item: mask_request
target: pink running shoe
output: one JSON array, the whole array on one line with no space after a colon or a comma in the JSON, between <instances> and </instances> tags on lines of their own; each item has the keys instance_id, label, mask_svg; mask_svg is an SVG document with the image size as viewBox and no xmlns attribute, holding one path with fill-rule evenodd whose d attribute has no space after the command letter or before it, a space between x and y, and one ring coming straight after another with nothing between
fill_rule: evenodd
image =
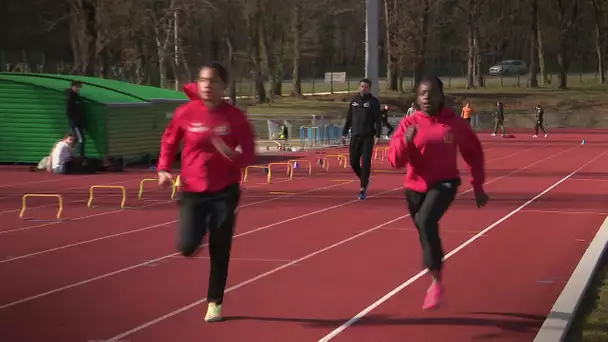
<instances>
[{"instance_id":1,"label":"pink running shoe","mask_svg":"<svg viewBox=\"0 0 608 342\"><path fill-rule=\"evenodd\" d=\"M431 309L435 309L439 308L440 304L441 295L443 290L441 284L434 281L431 286L428 288L426 296L422 308L426 310Z\"/></svg>"}]
</instances>

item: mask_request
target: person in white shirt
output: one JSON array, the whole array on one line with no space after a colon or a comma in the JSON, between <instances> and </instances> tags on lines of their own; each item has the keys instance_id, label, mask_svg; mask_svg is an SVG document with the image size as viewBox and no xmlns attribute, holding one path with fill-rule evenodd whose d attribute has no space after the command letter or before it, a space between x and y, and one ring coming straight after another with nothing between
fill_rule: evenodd
<instances>
[{"instance_id":1,"label":"person in white shirt","mask_svg":"<svg viewBox=\"0 0 608 342\"><path fill-rule=\"evenodd\" d=\"M54 145L51 151L49 158L47 167L47 171L56 173L61 174L66 174L69 170L69 163L73 157L73 148L75 140L73 134L68 134L61 140Z\"/></svg>"},{"instance_id":2,"label":"person in white shirt","mask_svg":"<svg viewBox=\"0 0 608 342\"><path fill-rule=\"evenodd\" d=\"M410 108L408 110L405 116L406 117L411 116L409 115L413 115L413 114L416 110L415 103L412 103Z\"/></svg>"}]
</instances>

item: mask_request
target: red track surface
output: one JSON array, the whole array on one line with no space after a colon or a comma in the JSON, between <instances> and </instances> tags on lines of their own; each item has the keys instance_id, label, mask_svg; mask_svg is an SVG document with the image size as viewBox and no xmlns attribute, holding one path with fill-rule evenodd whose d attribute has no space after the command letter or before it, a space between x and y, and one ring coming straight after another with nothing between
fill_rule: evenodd
<instances>
[{"instance_id":1,"label":"red track surface","mask_svg":"<svg viewBox=\"0 0 608 342\"><path fill-rule=\"evenodd\" d=\"M147 187L146 202L135 199L140 180L154 174L147 172L130 172L126 174L58 177L42 173L30 173L16 167L1 167L0 189L0 333L3 342L74 342L115 340L154 342L183 341L318 341L421 271L417 234L406 212L401 189L402 174L374 173L369 201L354 201L358 187L349 169L332 168L327 174L315 165L315 175L269 184L247 184L239 215L224 313L228 321L209 325L203 322L208 265L206 249L191 261L175 255L176 208L166 192ZM441 223L445 252L459 248L446 262L446 299L441 310L426 313L419 308L429 281L426 276L416 279L335 336L333 341L531 341L605 216L606 205L608 153L604 154L606 132L568 132L553 133L550 139L529 140L528 136L502 140L483 137L488 163L488 191L493 201L483 210L476 209L466 180L456 202ZM66 221L60 223L23 221L18 218L20 195L30 192L62 193L66 202ZM119 198L111 192L99 200L100 209L87 209L88 186L111 183L127 187L131 209L117 210ZM47 198L25 214L29 217L52 218L56 209ZM386 170L388 165L376 162L373 168ZM252 175L252 182L262 182L262 176ZM578 145L583 138L589 142L583 148ZM315 156L301 156L314 162ZM291 194L271 194L273 190Z\"/></svg>"}]
</instances>

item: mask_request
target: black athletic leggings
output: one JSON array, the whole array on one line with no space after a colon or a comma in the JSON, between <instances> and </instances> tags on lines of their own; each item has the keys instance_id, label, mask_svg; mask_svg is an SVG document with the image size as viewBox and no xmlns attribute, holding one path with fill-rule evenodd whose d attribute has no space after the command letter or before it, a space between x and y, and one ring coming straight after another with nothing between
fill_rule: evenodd
<instances>
[{"instance_id":1,"label":"black athletic leggings","mask_svg":"<svg viewBox=\"0 0 608 342\"><path fill-rule=\"evenodd\" d=\"M85 134L83 128L80 126L72 126L72 131L79 146L79 153L81 157L85 157Z\"/></svg>"},{"instance_id":2,"label":"black athletic leggings","mask_svg":"<svg viewBox=\"0 0 608 342\"><path fill-rule=\"evenodd\" d=\"M383 125L387 128L387 132L386 135L390 137L394 131L394 127L390 124L388 120L384 121L383 120Z\"/></svg>"},{"instance_id":3,"label":"black athletic leggings","mask_svg":"<svg viewBox=\"0 0 608 342\"><path fill-rule=\"evenodd\" d=\"M374 136L352 136L350 141L349 154L350 164L352 169L360 180L360 188L367 189L371 171L371 162L374 145Z\"/></svg>"},{"instance_id":4,"label":"black athletic leggings","mask_svg":"<svg viewBox=\"0 0 608 342\"><path fill-rule=\"evenodd\" d=\"M495 120L494 130L493 133L496 134L500 128L502 134L504 135L505 133L504 121L502 120Z\"/></svg>"},{"instance_id":5,"label":"black athletic leggings","mask_svg":"<svg viewBox=\"0 0 608 342\"><path fill-rule=\"evenodd\" d=\"M430 188L426 193L422 193L406 189L405 193L411 217L419 233L419 238L422 250L422 257L424 266L431 271L441 271L444 254L439 233L439 222L455 198L460 183L460 179L454 179L441 182Z\"/></svg>"},{"instance_id":6,"label":"black athletic leggings","mask_svg":"<svg viewBox=\"0 0 608 342\"><path fill-rule=\"evenodd\" d=\"M547 132L544 126L543 121L537 121L535 125L534 132L535 135L539 135L538 134L539 127L543 132L545 134L547 134Z\"/></svg>"},{"instance_id":7,"label":"black athletic leggings","mask_svg":"<svg viewBox=\"0 0 608 342\"><path fill-rule=\"evenodd\" d=\"M207 301L222 304L228 275L229 264L232 241L236 217L236 211L240 198L240 192L239 183L227 187L219 192L209 193L182 192L180 199L180 222L178 247L183 256L192 256L197 250L208 230L209 233L210 272Z\"/></svg>"}]
</instances>

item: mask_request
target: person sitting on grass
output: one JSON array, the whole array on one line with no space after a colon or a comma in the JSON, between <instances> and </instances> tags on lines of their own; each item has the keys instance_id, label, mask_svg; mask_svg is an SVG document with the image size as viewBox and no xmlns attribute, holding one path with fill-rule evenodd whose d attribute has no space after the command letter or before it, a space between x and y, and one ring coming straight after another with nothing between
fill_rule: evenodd
<instances>
[{"instance_id":1,"label":"person sitting on grass","mask_svg":"<svg viewBox=\"0 0 608 342\"><path fill-rule=\"evenodd\" d=\"M75 141L74 134L67 134L64 138L56 143L53 147L50 153L47 164L47 171L59 174L64 174L68 173L72 171L73 152L73 148Z\"/></svg>"}]
</instances>

